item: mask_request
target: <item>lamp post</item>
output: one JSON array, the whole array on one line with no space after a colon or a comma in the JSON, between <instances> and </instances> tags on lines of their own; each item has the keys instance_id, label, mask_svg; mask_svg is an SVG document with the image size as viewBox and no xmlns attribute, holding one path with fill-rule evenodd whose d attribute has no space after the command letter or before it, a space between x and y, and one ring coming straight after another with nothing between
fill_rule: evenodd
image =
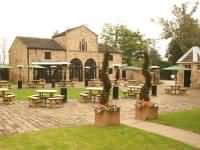
<instances>
[{"instance_id":1,"label":"lamp post","mask_svg":"<svg viewBox=\"0 0 200 150\"><path fill-rule=\"evenodd\" d=\"M22 87L22 70L24 66L22 65L18 65L17 67L19 70L19 74L18 85L18 89L21 89Z\"/></svg>"},{"instance_id":2,"label":"lamp post","mask_svg":"<svg viewBox=\"0 0 200 150\"><path fill-rule=\"evenodd\" d=\"M87 66L83 67L85 68L85 86L89 86L88 85L89 76L88 78L89 74L89 72L88 74L90 67L91 66Z\"/></svg>"}]
</instances>

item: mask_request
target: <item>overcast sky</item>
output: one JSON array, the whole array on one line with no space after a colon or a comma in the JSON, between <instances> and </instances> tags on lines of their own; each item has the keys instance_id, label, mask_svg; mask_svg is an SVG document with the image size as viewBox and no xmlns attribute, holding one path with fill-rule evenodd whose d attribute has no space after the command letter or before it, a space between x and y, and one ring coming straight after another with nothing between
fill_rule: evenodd
<instances>
[{"instance_id":1,"label":"overcast sky","mask_svg":"<svg viewBox=\"0 0 200 150\"><path fill-rule=\"evenodd\" d=\"M95 32L100 35L104 23L121 24L127 25L130 29L134 30L138 30L143 33L146 37L151 38L158 39L161 32L161 27L157 24L151 22L151 18L165 17L170 17L170 13L173 5L185 1L183 0L97 0L31 0L2 0L0 3L0 40L5 37L7 49L9 48L16 35L17 36L45 37L50 38L55 31L57 30L61 32L68 28L80 25L85 24ZM164 55L166 48L166 42L158 42L157 47L159 48L159 52ZM187 0L191 2L195 0Z\"/></svg>"}]
</instances>

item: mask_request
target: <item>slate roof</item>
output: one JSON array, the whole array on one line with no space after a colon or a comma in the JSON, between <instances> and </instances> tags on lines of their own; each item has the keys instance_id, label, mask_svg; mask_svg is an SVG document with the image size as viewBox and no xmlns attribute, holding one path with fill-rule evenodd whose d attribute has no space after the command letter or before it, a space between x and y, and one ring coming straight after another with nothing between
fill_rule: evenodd
<instances>
[{"instance_id":1,"label":"slate roof","mask_svg":"<svg viewBox=\"0 0 200 150\"><path fill-rule=\"evenodd\" d=\"M177 63L200 63L200 47L192 47L189 51L184 54L180 59L178 59Z\"/></svg>"},{"instance_id":2,"label":"slate roof","mask_svg":"<svg viewBox=\"0 0 200 150\"><path fill-rule=\"evenodd\" d=\"M60 36L64 36L66 33L79 28L84 27L86 28L91 32L97 36L98 35L86 26L85 25L81 25L79 26L65 30L65 31L57 34L53 36L53 38L60 37Z\"/></svg>"},{"instance_id":3,"label":"slate roof","mask_svg":"<svg viewBox=\"0 0 200 150\"><path fill-rule=\"evenodd\" d=\"M28 48L37 49L41 49L56 50L65 50L64 48L55 41L52 39L41 38L27 37L20 37L22 36L16 38L18 39Z\"/></svg>"}]
</instances>

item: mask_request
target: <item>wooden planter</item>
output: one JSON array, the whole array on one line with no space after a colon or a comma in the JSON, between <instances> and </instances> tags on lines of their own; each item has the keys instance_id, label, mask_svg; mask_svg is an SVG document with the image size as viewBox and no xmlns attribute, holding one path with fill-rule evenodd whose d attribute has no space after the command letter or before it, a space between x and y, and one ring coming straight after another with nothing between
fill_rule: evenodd
<instances>
[{"instance_id":1,"label":"wooden planter","mask_svg":"<svg viewBox=\"0 0 200 150\"><path fill-rule=\"evenodd\" d=\"M96 112L95 110L95 125L100 126L104 126L115 125L119 125L120 123L120 109L117 111L105 111L107 110L100 112Z\"/></svg>"},{"instance_id":2,"label":"wooden planter","mask_svg":"<svg viewBox=\"0 0 200 150\"><path fill-rule=\"evenodd\" d=\"M153 105L153 103L151 102L143 102L141 103L136 103L135 108L135 119L142 120L149 120L158 118L158 107Z\"/></svg>"}]
</instances>

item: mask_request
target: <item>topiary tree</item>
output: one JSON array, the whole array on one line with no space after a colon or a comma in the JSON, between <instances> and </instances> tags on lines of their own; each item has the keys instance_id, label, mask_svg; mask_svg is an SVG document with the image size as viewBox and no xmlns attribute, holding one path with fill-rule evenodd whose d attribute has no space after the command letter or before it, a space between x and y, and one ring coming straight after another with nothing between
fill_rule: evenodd
<instances>
[{"instance_id":1,"label":"topiary tree","mask_svg":"<svg viewBox=\"0 0 200 150\"><path fill-rule=\"evenodd\" d=\"M150 94L151 82L151 75L149 69L150 62L149 55L147 50L144 50L143 55L144 53L143 57L144 55L144 61L142 69L142 73L145 79L145 83L142 89L142 94L140 98L141 99L145 101L150 101L149 92Z\"/></svg>"},{"instance_id":2,"label":"topiary tree","mask_svg":"<svg viewBox=\"0 0 200 150\"><path fill-rule=\"evenodd\" d=\"M107 105L108 104L109 98L111 87L111 82L109 78L109 77L108 73L109 75L108 69L109 71L109 61L110 53L107 47L104 54L104 57L102 67L101 80L103 84L103 91L100 98L100 104L105 105Z\"/></svg>"}]
</instances>

